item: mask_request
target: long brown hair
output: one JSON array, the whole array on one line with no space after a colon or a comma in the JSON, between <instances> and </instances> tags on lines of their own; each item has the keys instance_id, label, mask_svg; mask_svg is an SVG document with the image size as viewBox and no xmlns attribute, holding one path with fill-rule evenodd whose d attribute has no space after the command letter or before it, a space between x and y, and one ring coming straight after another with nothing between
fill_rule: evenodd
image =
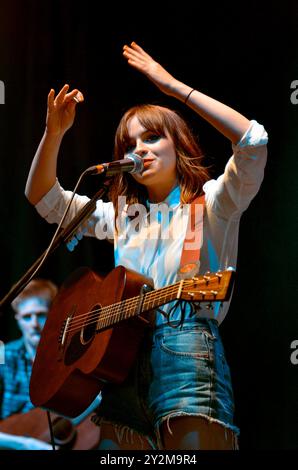
<instances>
[{"instance_id":1,"label":"long brown hair","mask_svg":"<svg viewBox=\"0 0 298 470\"><path fill-rule=\"evenodd\" d=\"M180 116L178 112L162 106L145 104L132 107L124 114L120 122L116 131L114 149L114 160L123 159L129 141L128 126L128 122L132 117L136 116L143 127L148 130L160 135L165 135L166 130L171 137L176 149L177 164L176 162L178 182L181 189L181 203L188 203L201 194L203 184L210 178L209 173L206 167L202 165L203 154L198 143L186 121ZM144 203L147 197L147 191L145 186L136 182L130 174L126 173L122 173L115 176L109 190L109 197L113 204L115 211L116 219L118 214L118 196L126 196L126 201L128 205L138 203Z\"/></svg>"}]
</instances>

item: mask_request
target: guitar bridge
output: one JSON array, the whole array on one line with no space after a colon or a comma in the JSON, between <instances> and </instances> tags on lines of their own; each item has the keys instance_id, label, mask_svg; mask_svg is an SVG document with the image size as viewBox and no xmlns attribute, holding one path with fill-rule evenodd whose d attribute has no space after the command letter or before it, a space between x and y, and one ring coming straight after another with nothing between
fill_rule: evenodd
<instances>
[{"instance_id":1,"label":"guitar bridge","mask_svg":"<svg viewBox=\"0 0 298 470\"><path fill-rule=\"evenodd\" d=\"M72 318L72 315L68 317L67 318L65 321L60 334L59 339L60 344L62 349L65 344L67 335L68 328Z\"/></svg>"},{"instance_id":2,"label":"guitar bridge","mask_svg":"<svg viewBox=\"0 0 298 470\"><path fill-rule=\"evenodd\" d=\"M62 354L65 348L68 334L70 327L71 322L76 309L76 305L73 305L72 309L71 309L70 313L63 323L58 340L59 345L59 349ZM62 360L62 357L60 357L60 360Z\"/></svg>"}]
</instances>

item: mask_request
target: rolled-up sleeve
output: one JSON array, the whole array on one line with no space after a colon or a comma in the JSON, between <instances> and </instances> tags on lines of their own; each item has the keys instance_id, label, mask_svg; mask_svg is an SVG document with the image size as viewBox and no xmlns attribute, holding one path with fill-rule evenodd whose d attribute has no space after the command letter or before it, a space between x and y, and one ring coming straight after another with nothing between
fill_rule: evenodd
<instances>
[{"instance_id":1,"label":"rolled-up sleeve","mask_svg":"<svg viewBox=\"0 0 298 470\"><path fill-rule=\"evenodd\" d=\"M113 239L114 227L114 212L112 202L105 203L101 200L98 200L96 204L96 209L86 222L84 222L80 228L84 235L91 236L95 236L102 239L104 238ZM70 200L72 195L72 191L67 191L62 188L58 180L48 192L35 206L38 213L49 223L59 223ZM63 227L67 226L76 215L91 199L86 196L75 194L64 222L63 223Z\"/></svg>"},{"instance_id":2,"label":"rolled-up sleeve","mask_svg":"<svg viewBox=\"0 0 298 470\"><path fill-rule=\"evenodd\" d=\"M226 165L224 173L215 180L211 180L206 183L203 188L206 195L206 203L218 216L226 219L232 216L238 217L249 205L251 201L258 192L264 177L264 171L267 159L267 148L268 136L263 126L256 121L252 120L248 129L237 144L232 146L233 154Z\"/></svg>"}]
</instances>

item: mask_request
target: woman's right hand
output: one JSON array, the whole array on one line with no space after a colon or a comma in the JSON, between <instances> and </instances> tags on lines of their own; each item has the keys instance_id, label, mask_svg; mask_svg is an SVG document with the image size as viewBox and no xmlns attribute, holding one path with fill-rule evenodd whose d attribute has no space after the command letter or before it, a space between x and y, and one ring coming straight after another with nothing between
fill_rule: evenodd
<instances>
[{"instance_id":1,"label":"woman's right hand","mask_svg":"<svg viewBox=\"0 0 298 470\"><path fill-rule=\"evenodd\" d=\"M66 131L72 126L75 116L75 109L77 104L84 101L83 95L77 88L68 93L69 85L65 84L55 98L55 89L51 89L48 95L48 102L46 124L46 130L47 134L63 136Z\"/></svg>"},{"instance_id":2,"label":"woman's right hand","mask_svg":"<svg viewBox=\"0 0 298 470\"><path fill-rule=\"evenodd\" d=\"M55 184L56 178L57 159L60 146L64 133L71 127L74 121L76 104L85 101L82 93L75 89L68 93L69 85L65 84L55 98L55 92L52 88L48 95L48 102L46 124L46 129L34 157L27 180L25 191L26 196L32 205L36 205L41 199L51 188Z\"/></svg>"}]
</instances>

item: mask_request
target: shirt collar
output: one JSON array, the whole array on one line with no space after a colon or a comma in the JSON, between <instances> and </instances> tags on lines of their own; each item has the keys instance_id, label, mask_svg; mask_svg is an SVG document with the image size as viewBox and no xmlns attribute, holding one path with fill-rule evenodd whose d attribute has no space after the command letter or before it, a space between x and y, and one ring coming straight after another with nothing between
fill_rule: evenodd
<instances>
[{"instance_id":1,"label":"shirt collar","mask_svg":"<svg viewBox=\"0 0 298 470\"><path fill-rule=\"evenodd\" d=\"M173 209L178 206L179 206L180 202L180 197L181 193L179 185L176 185L169 194L164 200L164 201L157 203L153 203L149 201L149 199L146 200L146 206L149 210L151 204L153 204L157 206L160 204L165 204L169 207Z\"/></svg>"}]
</instances>

